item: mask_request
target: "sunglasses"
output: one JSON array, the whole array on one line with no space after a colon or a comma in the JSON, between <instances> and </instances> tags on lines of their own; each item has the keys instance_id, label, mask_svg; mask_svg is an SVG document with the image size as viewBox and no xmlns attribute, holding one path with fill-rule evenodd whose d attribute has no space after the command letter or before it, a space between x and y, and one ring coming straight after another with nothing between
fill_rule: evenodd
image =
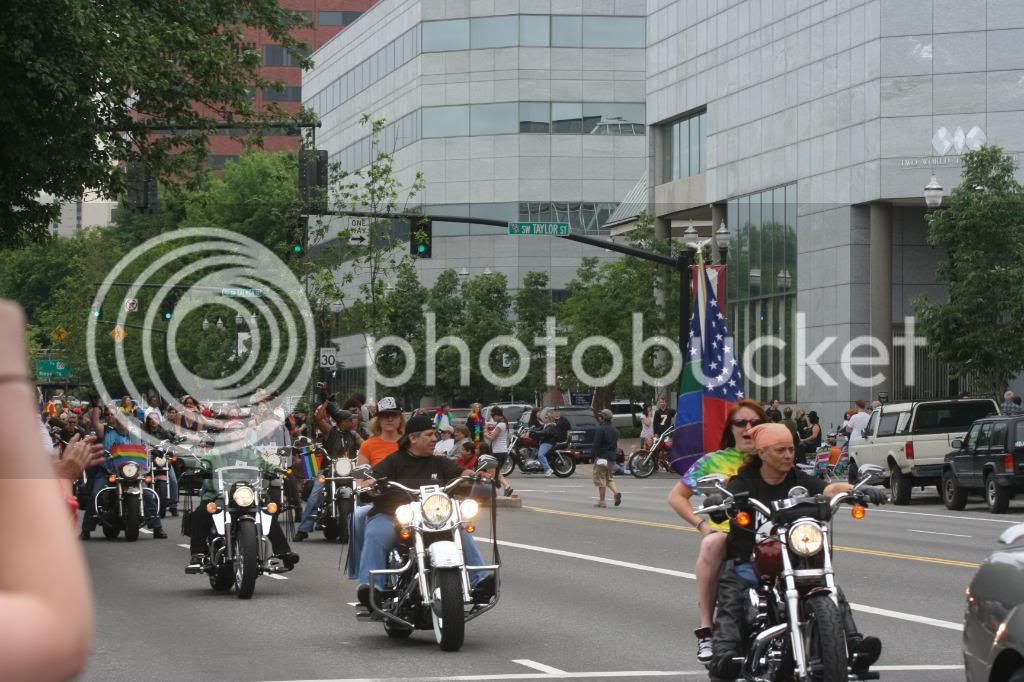
<instances>
[{"instance_id":1,"label":"sunglasses","mask_svg":"<svg viewBox=\"0 0 1024 682\"><path fill-rule=\"evenodd\" d=\"M757 418L753 419L736 419L732 420L732 425L739 428L745 428L748 426L753 427L762 424L763 420Z\"/></svg>"}]
</instances>

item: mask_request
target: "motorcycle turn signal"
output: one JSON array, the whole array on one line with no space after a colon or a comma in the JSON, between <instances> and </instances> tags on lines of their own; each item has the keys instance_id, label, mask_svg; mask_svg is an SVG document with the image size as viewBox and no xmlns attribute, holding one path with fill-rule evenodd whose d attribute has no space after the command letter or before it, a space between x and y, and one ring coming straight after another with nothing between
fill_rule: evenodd
<instances>
[{"instance_id":1,"label":"motorcycle turn signal","mask_svg":"<svg viewBox=\"0 0 1024 682\"><path fill-rule=\"evenodd\" d=\"M214 502L210 502L206 505L206 509L208 513L212 514L217 512L217 504Z\"/></svg>"},{"instance_id":2,"label":"motorcycle turn signal","mask_svg":"<svg viewBox=\"0 0 1024 682\"><path fill-rule=\"evenodd\" d=\"M749 513L744 511L737 514L735 520L736 524L741 527L748 527L751 523L752 519Z\"/></svg>"},{"instance_id":3,"label":"motorcycle turn signal","mask_svg":"<svg viewBox=\"0 0 1024 682\"><path fill-rule=\"evenodd\" d=\"M851 508L851 517L857 520L861 520L865 518L866 514L866 507L862 505L856 505Z\"/></svg>"}]
</instances>

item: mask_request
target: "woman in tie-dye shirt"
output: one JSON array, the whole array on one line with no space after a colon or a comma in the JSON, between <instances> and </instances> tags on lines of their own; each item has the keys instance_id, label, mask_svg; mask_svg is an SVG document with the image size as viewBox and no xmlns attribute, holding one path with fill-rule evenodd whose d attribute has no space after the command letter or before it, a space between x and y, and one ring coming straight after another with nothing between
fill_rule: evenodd
<instances>
[{"instance_id":1,"label":"woman in tie-dye shirt","mask_svg":"<svg viewBox=\"0 0 1024 682\"><path fill-rule=\"evenodd\" d=\"M694 463L674 486L668 500L671 507L701 534L700 550L695 570L698 589L698 603L702 626L694 632L698 640L698 659L703 663L711 662L712 654L712 635L713 613L717 593L719 572L725 557L728 524L716 525L698 516L691 505L690 498L699 492L697 482L703 476L719 474L729 478L735 475L746 455L755 452L754 444L749 432L755 425L769 421L764 409L755 401L743 400L733 406L728 413L719 451L706 454Z\"/></svg>"}]
</instances>

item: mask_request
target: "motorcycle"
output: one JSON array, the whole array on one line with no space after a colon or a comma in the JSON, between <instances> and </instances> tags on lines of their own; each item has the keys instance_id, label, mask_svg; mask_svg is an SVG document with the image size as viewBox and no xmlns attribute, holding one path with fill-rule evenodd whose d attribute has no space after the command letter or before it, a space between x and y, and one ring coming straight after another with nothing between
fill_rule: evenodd
<instances>
[{"instance_id":1,"label":"motorcycle","mask_svg":"<svg viewBox=\"0 0 1024 682\"><path fill-rule=\"evenodd\" d=\"M279 504L269 499L268 490L263 484L265 478L277 476L280 472L273 468L268 471L241 461L211 471L206 461L200 463L202 478L215 483L216 499L206 504L206 511L211 514L213 522L207 542L206 564L198 568L187 567L186 574L207 573L213 591L224 592L234 588L239 599L249 599L253 595L257 577L265 573L282 573L290 570L282 560L272 556L268 538L273 517L279 510Z\"/></svg>"},{"instance_id":2,"label":"motorcycle","mask_svg":"<svg viewBox=\"0 0 1024 682\"><path fill-rule=\"evenodd\" d=\"M323 485L318 508L314 516L315 527L321 529L326 540L347 544L349 540L349 531L350 519L354 511L356 480L352 475L356 460L344 457L332 460L325 454L323 471L318 475L318 481Z\"/></svg>"},{"instance_id":3,"label":"motorcycle","mask_svg":"<svg viewBox=\"0 0 1024 682\"><path fill-rule=\"evenodd\" d=\"M179 437L173 440L163 440L150 450L150 469L152 473L153 485L154 490L160 502L159 507L159 516L163 519L169 509L173 517L177 515L177 500L171 500L170 490L169 469L174 466L177 459L175 446L185 440Z\"/></svg>"},{"instance_id":4,"label":"motorcycle","mask_svg":"<svg viewBox=\"0 0 1024 682\"><path fill-rule=\"evenodd\" d=\"M145 484L152 484L152 478L143 465L135 461L126 461L117 466L116 472L107 476L108 485L99 490L92 501L96 518L101 527L104 537L115 540L123 529L127 542L136 542L144 517L144 494L156 495L155 491ZM158 513L160 506L160 500L157 496ZM108 458L111 453L104 451Z\"/></svg>"},{"instance_id":5,"label":"motorcycle","mask_svg":"<svg viewBox=\"0 0 1024 682\"><path fill-rule=\"evenodd\" d=\"M766 505L744 493L733 495L724 486L725 478L720 475L705 476L698 480L699 488L708 495L703 506L697 513L707 515L717 522L726 520L746 529L759 519L753 556L753 569L759 579L757 587L749 589L747 653L742 662L742 678L751 682L793 680L804 682L846 682L850 680L878 679L878 673L853 674L850 667L832 560L832 521L841 503L853 504L853 519L862 519L865 514L865 497L858 491L882 468L866 464L861 479L852 491L832 497L809 496L806 488L798 485L791 489L787 498Z\"/></svg>"},{"instance_id":6,"label":"motorcycle","mask_svg":"<svg viewBox=\"0 0 1024 682\"><path fill-rule=\"evenodd\" d=\"M509 445L509 454L500 470L502 475L508 477L517 467L523 474L543 473L543 468L537 456L539 449L539 442L530 431L529 427L522 427L513 435ZM547 458L554 475L560 478L570 477L576 470L576 458L571 450L564 448L560 449L557 447L549 451Z\"/></svg>"},{"instance_id":7,"label":"motorcycle","mask_svg":"<svg viewBox=\"0 0 1024 682\"><path fill-rule=\"evenodd\" d=\"M497 604L499 594L498 565L466 566L464 560L460 527L473 533L480 505L470 497L457 502L450 494L465 482L481 480L480 471L497 466L497 458L485 454L479 461L476 475L460 477L443 486L432 485L414 489L383 479L373 479L368 466L357 467L354 473L357 478L372 481L377 490L396 489L408 494L411 501L395 510L395 523L399 540L389 555L386 569L370 570L371 585L379 578L385 579L385 591L370 590L370 612L356 614L361 618L383 620L385 630L390 638L406 638L416 629L433 630L437 642L443 651L456 651L463 646L466 623L490 610ZM476 604L471 596L470 571L484 571L492 574L495 581L495 595L488 604Z\"/></svg>"},{"instance_id":8,"label":"motorcycle","mask_svg":"<svg viewBox=\"0 0 1024 682\"><path fill-rule=\"evenodd\" d=\"M674 471L671 466L670 457L672 446L672 441L671 437L675 430L675 426L671 425L661 435L656 438L649 450L638 450L631 454L628 464L629 469L633 476L642 479L648 478L660 467L669 473Z\"/></svg>"}]
</instances>

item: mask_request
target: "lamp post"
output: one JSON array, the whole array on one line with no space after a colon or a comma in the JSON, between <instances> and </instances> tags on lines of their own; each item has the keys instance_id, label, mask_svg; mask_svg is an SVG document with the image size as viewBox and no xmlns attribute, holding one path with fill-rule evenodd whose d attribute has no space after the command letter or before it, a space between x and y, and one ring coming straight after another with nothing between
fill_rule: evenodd
<instances>
[{"instance_id":1,"label":"lamp post","mask_svg":"<svg viewBox=\"0 0 1024 682\"><path fill-rule=\"evenodd\" d=\"M926 204L929 210L934 210L942 206L944 192L944 188L938 180L936 175L933 174L930 181L924 188L924 196Z\"/></svg>"},{"instance_id":2,"label":"lamp post","mask_svg":"<svg viewBox=\"0 0 1024 682\"><path fill-rule=\"evenodd\" d=\"M458 273L458 277L461 284L465 284L470 277L470 273L467 267L463 266Z\"/></svg>"},{"instance_id":3,"label":"lamp post","mask_svg":"<svg viewBox=\"0 0 1024 682\"><path fill-rule=\"evenodd\" d=\"M719 229L714 234L715 243L719 251L720 260L720 264L725 265L727 261L727 257L728 249L731 237L731 234L724 220L721 220Z\"/></svg>"},{"instance_id":4,"label":"lamp post","mask_svg":"<svg viewBox=\"0 0 1024 682\"><path fill-rule=\"evenodd\" d=\"M677 256L677 266L680 276L680 305L679 342L680 352L685 354L689 338L689 320L691 313L690 299L691 295L691 269L693 261L693 254L699 245L699 236L696 230L691 225L683 234L683 249Z\"/></svg>"}]
</instances>

